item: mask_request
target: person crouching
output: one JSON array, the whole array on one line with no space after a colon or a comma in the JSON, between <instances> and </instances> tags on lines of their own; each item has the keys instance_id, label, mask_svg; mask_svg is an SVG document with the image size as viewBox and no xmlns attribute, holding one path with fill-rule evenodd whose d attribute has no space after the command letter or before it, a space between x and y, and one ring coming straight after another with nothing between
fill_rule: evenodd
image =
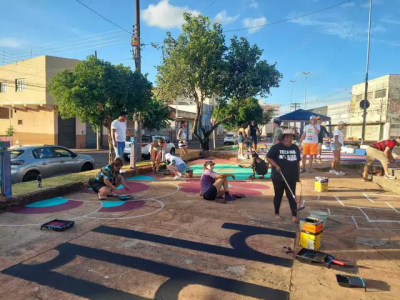
<instances>
[{"instance_id":1,"label":"person crouching","mask_svg":"<svg viewBox=\"0 0 400 300\"><path fill-rule=\"evenodd\" d=\"M174 175L175 175L174 180L180 179L182 176L182 172L185 172L186 168L186 164L185 163L181 158L177 157L174 156L169 153L168 152L165 156L166 161L170 163L170 164L167 165L167 169Z\"/></svg>"}]
</instances>

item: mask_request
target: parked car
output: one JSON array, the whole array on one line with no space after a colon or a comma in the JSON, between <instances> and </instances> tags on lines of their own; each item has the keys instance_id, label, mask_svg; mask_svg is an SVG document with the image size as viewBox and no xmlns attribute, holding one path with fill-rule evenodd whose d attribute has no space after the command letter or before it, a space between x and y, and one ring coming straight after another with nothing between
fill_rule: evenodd
<instances>
[{"instance_id":1,"label":"parked car","mask_svg":"<svg viewBox=\"0 0 400 300\"><path fill-rule=\"evenodd\" d=\"M36 180L39 174L44 178L50 177L56 175L94 170L95 164L93 157L86 155L75 153L65 147L57 146L45 145L43 146L23 146L10 148L11 156L11 169L12 183L24 182Z\"/></svg>"},{"instance_id":2,"label":"parked car","mask_svg":"<svg viewBox=\"0 0 400 300\"><path fill-rule=\"evenodd\" d=\"M152 142L158 140L160 137L167 141L167 153L171 153L173 156L175 153L175 149L176 149L175 145L171 142L169 137L164 136L160 135L155 135L151 136L147 135L143 135L142 137L141 150L142 154L142 158L145 160L149 160L150 158L150 147ZM125 142L124 158L127 162L128 161L130 160L131 148L132 142L130 141Z\"/></svg>"},{"instance_id":3,"label":"parked car","mask_svg":"<svg viewBox=\"0 0 400 300\"><path fill-rule=\"evenodd\" d=\"M231 133L227 133L226 135L225 133L224 141L224 145L232 144L232 145L236 144L237 139L235 135L236 134Z\"/></svg>"}]
</instances>

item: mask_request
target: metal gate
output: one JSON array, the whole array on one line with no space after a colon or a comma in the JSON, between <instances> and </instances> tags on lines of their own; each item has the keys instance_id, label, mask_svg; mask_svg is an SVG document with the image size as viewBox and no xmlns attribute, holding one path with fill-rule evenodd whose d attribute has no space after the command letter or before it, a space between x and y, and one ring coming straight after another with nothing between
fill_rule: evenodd
<instances>
[{"instance_id":1,"label":"metal gate","mask_svg":"<svg viewBox=\"0 0 400 300\"><path fill-rule=\"evenodd\" d=\"M58 117L58 145L69 148L75 148L76 146L76 123L75 118L67 119L62 119L59 115Z\"/></svg>"},{"instance_id":2,"label":"metal gate","mask_svg":"<svg viewBox=\"0 0 400 300\"><path fill-rule=\"evenodd\" d=\"M88 123L86 123L86 148L93 148L93 149L97 147L97 144L96 133L93 129L91 125Z\"/></svg>"}]
</instances>

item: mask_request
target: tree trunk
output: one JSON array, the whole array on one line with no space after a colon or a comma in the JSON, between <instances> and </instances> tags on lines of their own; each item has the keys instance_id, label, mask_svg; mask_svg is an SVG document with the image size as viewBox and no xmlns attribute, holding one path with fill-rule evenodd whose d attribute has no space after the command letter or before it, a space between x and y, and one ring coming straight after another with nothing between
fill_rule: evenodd
<instances>
[{"instance_id":1,"label":"tree trunk","mask_svg":"<svg viewBox=\"0 0 400 300\"><path fill-rule=\"evenodd\" d=\"M114 145L112 137L111 127L107 127L108 135L109 154L109 163L112 163L114 159L115 156Z\"/></svg>"},{"instance_id":2,"label":"tree trunk","mask_svg":"<svg viewBox=\"0 0 400 300\"><path fill-rule=\"evenodd\" d=\"M200 141L200 144L203 151L207 151L211 150L209 148L209 136L206 137Z\"/></svg>"}]
</instances>

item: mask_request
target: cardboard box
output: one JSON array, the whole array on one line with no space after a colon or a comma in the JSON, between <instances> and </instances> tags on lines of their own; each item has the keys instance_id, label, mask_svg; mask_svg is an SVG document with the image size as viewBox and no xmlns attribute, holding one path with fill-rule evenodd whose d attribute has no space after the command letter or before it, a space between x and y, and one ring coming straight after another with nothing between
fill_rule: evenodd
<instances>
[{"instance_id":1,"label":"cardboard box","mask_svg":"<svg viewBox=\"0 0 400 300\"><path fill-rule=\"evenodd\" d=\"M322 244L322 239L323 233L321 232L317 234L307 233L309 232L302 231L300 234L299 244L301 247L313 250L317 250L321 248Z\"/></svg>"},{"instance_id":2,"label":"cardboard box","mask_svg":"<svg viewBox=\"0 0 400 300\"><path fill-rule=\"evenodd\" d=\"M319 218L307 217L305 220L305 221L301 230L307 232L314 234L317 234L323 232L323 220Z\"/></svg>"},{"instance_id":3,"label":"cardboard box","mask_svg":"<svg viewBox=\"0 0 400 300\"><path fill-rule=\"evenodd\" d=\"M315 177L315 191L322 192L327 192L328 190L329 179L325 177Z\"/></svg>"}]
</instances>

